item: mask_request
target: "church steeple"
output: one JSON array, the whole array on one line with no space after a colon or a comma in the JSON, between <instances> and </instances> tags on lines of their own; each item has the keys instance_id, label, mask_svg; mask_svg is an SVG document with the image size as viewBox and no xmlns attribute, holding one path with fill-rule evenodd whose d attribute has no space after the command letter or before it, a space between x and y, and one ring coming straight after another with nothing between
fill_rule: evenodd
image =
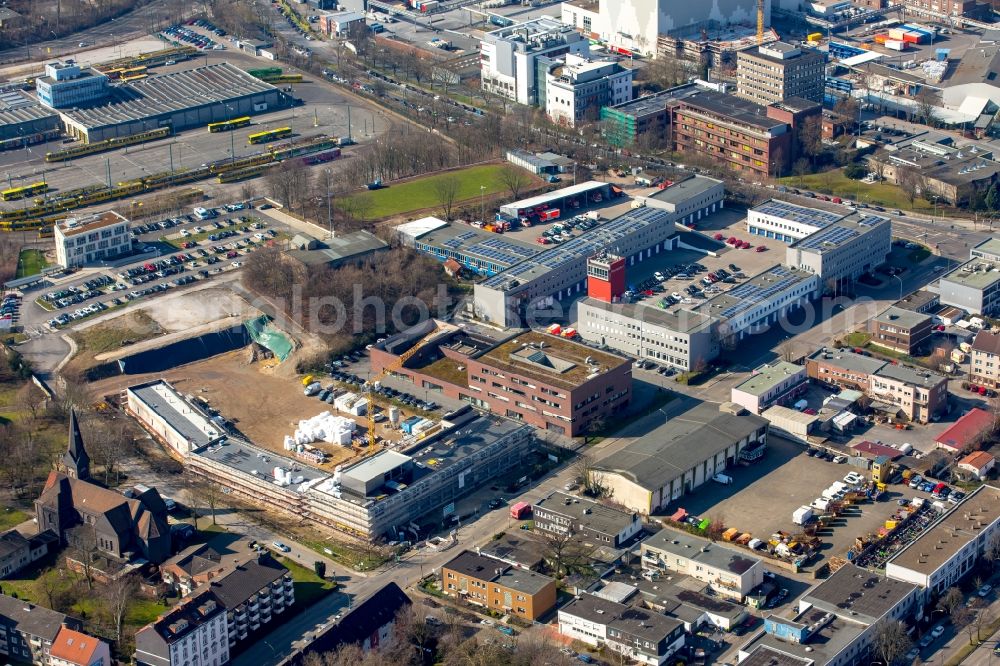
<instances>
[{"instance_id":1,"label":"church steeple","mask_svg":"<svg viewBox=\"0 0 1000 666\"><path fill-rule=\"evenodd\" d=\"M71 409L70 415L68 448L62 459L63 466L68 476L82 480L90 480L90 458L86 451L77 421L75 410Z\"/></svg>"}]
</instances>

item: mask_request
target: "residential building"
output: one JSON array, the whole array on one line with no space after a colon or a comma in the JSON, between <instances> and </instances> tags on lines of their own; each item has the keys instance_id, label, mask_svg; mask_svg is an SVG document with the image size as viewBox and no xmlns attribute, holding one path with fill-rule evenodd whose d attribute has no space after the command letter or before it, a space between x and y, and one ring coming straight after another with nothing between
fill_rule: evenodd
<instances>
[{"instance_id":1,"label":"residential building","mask_svg":"<svg viewBox=\"0 0 1000 666\"><path fill-rule=\"evenodd\" d=\"M893 363L844 349L821 349L809 355L806 360L807 373L810 378L828 385L860 390L872 399L872 408L892 416L925 423L947 410L947 377L923 368L919 369Z\"/></svg>"},{"instance_id":2,"label":"residential building","mask_svg":"<svg viewBox=\"0 0 1000 666\"><path fill-rule=\"evenodd\" d=\"M76 423L75 414L70 415L70 441L64 463L67 473L52 471L39 497L35 502L35 513L39 530L52 530L63 543L74 545L84 544L117 559L126 560L136 557L158 564L171 555L171 539L165 503L155 489L150 488L131 499L120 493L95 485L89 481L89 468L67 466L67 462L74 464L89 461Z\"/></svg>"},{"instance_id":3,"label":"residential building","mask_svg":"<svg viewBox=\"0 0 1000 666\"><path fill-rule=\"evenodd\" d=\"M668 139L676 152L701 155L751 177L764 179L785 173L794 159L795 141L792 124L788 120L774 117L774 108L711 90L704 90L667 103L671 115ZM815 113L819 113L820 105L812 104Z\"/></svg>"},{"instance_id":4,"label":"residential building","mask_svg":"<svg viewBox=\"0 0 1000 666\"><path fill-rule=\"evenodd\" d=\"M685 632L683 623L654 611L635 606L630 606L589 594L580 594L558 611L559 634L595 647L606 647L639 663L660 666L668 662L685 644Z\"/></svg>"},{"instance_id":5,"label":"residential building","mask_svg":"<svg viewBox=\"0 0 1000 666\"><path fill-rule=\"evenodd\" d=\"M847 563L800 599L794 620L772 615L765 618L764 628L739 649L739 663L752 665L779 664L783 666L859 666L870 663L875 657L871 649L881 622L899 621L905 624L919 615L922 591L915 585L894 580Z\"/></svg>"},{"instance_id":6,"label":"residential building","mask_svg":"<svg viewBox=\"0 0 1000 666\"><path fill-rule=\"evenodd\" d=\"M392 646L396 618L411 607L411 601L395 582L389 582L361 602L355 601L347 612L337 621L331 624L303 647L297 649L287 658L279 662L279 666L301 666L308 661L311 656L329 653L348 645L357 645L365 652L382 647Z\"/></svg>"},{"instance_id":7,"label":"residential building","mask_svg":"<svg viewBox=\"0 0 1000 666\"><path fill-rule=\"evenodd\" d=\"M625 408L631 399L632 377L630 360L555 336L528 331L468 360L468 377L474 403L487 407L493 412L533 426L568 436L577 436L586 433L591 423L608 419Z\"/></svg>"},{"instance_id":8,"label":"residential building","mask_svg":"<svg viewBox=\"0 0 1000 666\"><path fill-rule=\"evenodd\" d=\"M972 569L997 537L1000 520L1000 489L985 484L971 492L955 510L945 513L887 562L885 572L888 577L921 586L923 592L923 604L941 595Z\"/></svg>"},{"instance_id":9,"label":"residential building","mask_svg":"<svg viewBox=\"0 0 1000 666\"><path fill-rule=\"evenodd\" d=\"M859 213L852 213L825 227L820 228L800 240L792 241L786 249L785 264L818 276L824 294L839 294L845 291L851 294L854 282L864 274L869 273L885 263L891 249L892 228L890 220L881 216Z\"/></svg>"},{"instance_id":10,"label":"residential building","mask_svg":"<svg viewBox=\"0 0 1000 666\"><path fill-rule=\"evenodd\" d=\"M759 416L743 413L741 408L704 402L671 419L643 437L637 438L616 452L596 462L591 473L592 478L613 493L616 502L643 515L650 515L710 480L715 475L743 460L757 460L765 451L767 433L767 421Z\"/></svg>"},{"instance_id":11,"label":"residential building","mask_svg":"<svg viewBox=\"0 0 1000 666\"><path fill-rule=\"evenodd\" d=\"M111 666L112 663L109 644L104 641L62 625L50 650L49 666Z\"/></svg>"},{"instance_id":12,"label":"residential building","mask_svg":"<svg viewBox=\"0 0 1000 666\"><path fill-rule=\"evenodd\" d=\"M799 97L818 103L823 99L825 57L823 53L783 42L777 42L737 52L737 95L763 105L784 101L792 97Z\"/></svg>"},{"instance_id":13,"label":"residential building","mask_svg":"<svg viewBox=\"0 0 1000 666\"><path fill-rule=\"evenodd\" d=\"M633 71L615 59L592 59L584 55L569 53L550 66L545 74L545 111L548 118L554 123L570 127L574 127L589 117L596 119L603 106L622 104L631 100L633 92Z\"/></svg>"},{"instance_id":14,"label":"residential building","mask_svg":"<svg viewBox=\"0 0 1000 666\"><path fill-rule=\"evenodd\" d=\"M908 355L917 356L926 350L931 338L933 327L932 315L900 308L895 306L891 306L867 322L872 344Z\"/></svg>"},{"instance_id":15,"label":"residential building","mask_svg":"<svg viewBox=\"0 0 1000 666\"><path fill-rule=\"evenodd\" d=\"M532 512L535 529L556 534L571 534L578 539L594 542L598 545L607 545L613 548L620 548L642 530L642 521L637 513L605 505L591 499L572 496L566 493L555 491L535 503L532 508Z\"/></svg>"},{"instance_id":16,"label":"residential building","mask_svg":"<svg viewBox=\"0 0 1000 666\"><path fill-rule=\"evenodd\" d=\"M554 579L535 572L515 568L495 559L465 550L441 566L441 589L444 594L495 611L511 614L528 621L534 621L547 613L556 605L556 587Z\"/></svg>"},{"instance_id":17,"label":"residential building","mask_svg":"<svg viewBox=\"0 0 1000 666\"><path fill-rule=\"evenodd\" d=\"M917 368L891 363L887 363L872 375L868 395L873 398L872 409L883 410L892 415L902 415L908 420L926 423L944 413L947 408L947 376L922 368ZM884 408L879 402L885 402L890 407Z\"/></svg>"},{"instance_id":18,"label":"residential building","mask_svg":"<svg viewBox=\"0 0 1000 666\"><path fill-rule=\"evenodd\" d=\"M570 54L589 55L589 41L573 29L550 17L541 17L532 20L497 29L485 34L480 45L481 81L484 90L522 104L546 108L546 72L544 65L554 59Z\"/></svg>"},{"instance_id":19,"label":"residential building","mask_svg":"<svg viewBox=\"0 0 1000 666\"><path fill-rule=\"evenodd\" d=\"M238 643L267 630L266 625L293 606L295 599L293 580L287 568L280 564L270 554L265 553L252 560L236 565L231 571L210 581L207 586L213 597L225 608L229 646L233 647Z\"/></svg>"},{"instance_id":20,"label":"residential building","mask_svg":"<svg viewBox=\"0 0 1000 666\"><path fill-rule=\"evenodd\" d=\"M975 385L993 388L1000 386L1000 333L983 330L977 333L970 350L970 362L969 381Z\"/></svg>"},{"instance_id":21,"label":"residential building","mask_svg":"<svg viewBox=\"0 0 1000 666\"><path fill-rule=\"evenodd\" d=\"M959 460L958 465L959 469L969 473L977 480L983 480L996 465L996 458L991 454L984 451L976 451L968 454Z\"/></svg>"},{"instance_id":22,"label":"residential building","mask_svg":"<svg viewBox=\"0 0 1000 666\"><path fill-rule=\"evenodd\" d=\"M949 17L960 17L974 13L977 3L973 0L904 0L903 4L908 12L912 12L917 15L923 15L938 20L943 20L943 13Z\"/></svg>"},{"instance_id":23,"label":"residential building","mask_svg":"<svg viewBox=\"0 0 1000 666\"><path fill-rule=\"evenodd\" d=\"M687 576L672 572L667 576L658 576L649 571L646 577L637 577L630 568L620 572L610 572L602 579L608 583L592 593L596 596L625 604L640 606L662 613L683 623L685 631L693 634L705 624L731 631L748 618L747 607L736 601L722 598L710 590L707 584Z\"/></svg>"},{"instance_id":24,"label":"residential building","mask_svg":"<svg viewBox=\"0 0 1000 666\"><path fill-rule=\"evenodd\" d=\"M51 651L63 627L76 630L81 629L81 622L74 618L47 608L4 594L0 594L0 653L8 657L15 662L28 662L42 666L52 665Z\"/></svg>"},{"instance_id":25,"label":"residential building","mask_svg":"<svg viewBox=\"0 0 1000 666\"><path fill-rule=\"evenodd\" d=\"M209 544L195 544L183 550L164 562L159 567L160 575L164 584L182 596L190 595L194 590L227 573L240 564L252 559L250 554L238 553L221 553Z\"/></svg>"},{"instance_id":26,"label":"residential building","mask_svg":"<svg viewBox=\"0 0 1000 666\"><path fill-rule=\"evenodd\" d=\"M45 75L35 80L36 91L39 102L48 107L57 109L62 108L80 107L104 99L108 94L109 89L107 76L89 67L81 67L72 60L45 64Z\"/></svg>"},{"instance_id":27,"label":"residential building","mask_svg":"<svg viewBox=\"0 0 1000 666\"><path fill-rule=\"evenodd\" d=\"M54 549L58 543L58 537L50 530L45 530L30 537L25 537L16 529L12 529L0 534L0 579L8 578L30 564L49 554L50 548Z\"/></svg>"},{"instance_id":28,"label":"residential building","mask_svg":"<svg viewBox=\"0 0 1000 666\"><path fill-rule=\"evenodd\" d=\"M135 640L136 651L134 657L137 666L221 666L229 661L230 644L226 609L207 588L203 588L136 633Z\"/></svg>"},{"instance_id":29,"label":"residential building","mask_svg":"<svg viewBox=\"0 0 1000 666\"><path fill-rule=\"evenodd\" d=\"M132 250L132 239L130 231L130 221L113 210L77 218L70 218L57 222L53 227L55 243L57 264L67 268L85 266L129 254Z\"/></svg>"},{"instance_id":30,"label":"residential building","mask_svg":"<svg viewBox=\"0 0 1000 666\"><path fill-rule=\"evenodd\" d=\"M658 205L631 210L563 243L516 261L496 274L474 285L474 307L477 315L486 321L506 327L519 327L530 316L546 311L553 302L581 295L587 284L587 259L603 252L612 252L624 258L628 267L639 264L678 247L676 224L695 224L723 207L725 191L721 181L697 175L674 183L657 195ZM561 203L581 205L583 189L579 186L503 206L500 212L515 215L536 206L561 207ZM610 195L601 193L602 200ZM587 183L592 191L595 186Z\"/></svg>"},{"instance_id":31,"label":"residential building","mask_svg":"<svg viewBox=\"0 0 1000 666\"><path fill-rule=\"evenodd\" d=\"M975 407L958 418L956 422L938 436L935 440L936 446L953 452L959 452L971 450L977 447L982 443L984 434L991 432L996 426L996 419L990 411Z\"/></svg>"},{"instance_id":32,"label":"residential building","mask_svg":"<svg viewBox=\"0 0 1000 666\"><path fill-rule=\"evenodd\" d=\"M641 542L641 561L644 569L665 572L674 572L688 576L707 584L712 591L722 597L740 602L756 587L764 581L764 567L762 561L743 550L739 550L690 535L667 527Z\"/></svg>"},{"instance_id":33,"label":"residential building","mask_svg":"<svg viewBox=\"0 0 1000 666\"><path fill-rule=\"evenodd\" d=\"M776 404L789 404L804 390L807 380L806 367L786 361L779 361L773 364L761 366L753 371L751 377L731 389L731 401L746 408L750 413L758 415L769 407Z\"/></svg>"},{"instance_id":34,"label":"residential building","mask_svg":"<svg viewBox=\"0 0 1000 666\"><path fill-rule=\"evenodd\" d=\"M186 456L193 450L218 443L225 438L224 430L212 421L212 417L196 404L176 391L170 383L160 379L126 388L126 410L157 440L181 456Z\"/></svg>"}]
</instances>

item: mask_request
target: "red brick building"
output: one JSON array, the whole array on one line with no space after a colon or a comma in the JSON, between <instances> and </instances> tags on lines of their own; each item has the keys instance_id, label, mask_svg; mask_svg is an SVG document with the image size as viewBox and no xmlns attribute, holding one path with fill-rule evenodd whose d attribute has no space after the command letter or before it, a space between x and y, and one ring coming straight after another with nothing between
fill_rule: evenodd
<instances>
[{"instance_id":1,"label":"red brick building","mask_svg":"<svg viewBox=\"0 0 1000 666\"><path fill-rule=\"evenodd\" d=\"M629 405L632 387L631 361L623 357L597 350L561 337L532 331L520 333L498 343L488 338L448 324L431 322L394 337L370 351L373 374L396 364L399 357L430 331L429 324L440 328L440 333L430 339L398 369L391 371L392 375L411 381L416 387L466 401L495 413L568 436L584 435L593 421L607 419Z\"/></svg>"}]
</instances>

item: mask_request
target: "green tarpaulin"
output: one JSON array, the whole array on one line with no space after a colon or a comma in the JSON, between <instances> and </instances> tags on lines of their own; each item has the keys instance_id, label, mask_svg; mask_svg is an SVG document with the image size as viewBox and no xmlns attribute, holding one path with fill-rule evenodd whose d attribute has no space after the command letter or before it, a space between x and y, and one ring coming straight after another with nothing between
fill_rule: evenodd
<instances>
[{"instance_id":1,"label":"green tarpaulin","mask_svg":"<svg viewBox=\"0 0 1000 666\"><path fill-rule=\"evenodd\" d=\"M244 324L255 342L270 350L280 361L285 361L292 351L292 343L286 336L276 330L271 324L271 319L267 315L262 316L248 321Z\"/></svg>"}]
</instances>

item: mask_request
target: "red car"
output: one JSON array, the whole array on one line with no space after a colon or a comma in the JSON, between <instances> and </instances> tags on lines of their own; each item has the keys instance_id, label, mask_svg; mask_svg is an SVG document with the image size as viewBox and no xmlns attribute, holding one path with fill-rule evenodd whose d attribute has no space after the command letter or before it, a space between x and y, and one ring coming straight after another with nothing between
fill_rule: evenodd
<instances>
[{"instance_id":1,"label":"red car","mask_svg":"<svg viewBox=\"0 0 1000 666\"><path fill-rule=\"evenodd\" d=\"M752 246L749 242L745 241L744 240L740 246L740 249L748 249Z\"/></svg>"},{"instance_id":2,"label":"red car","mask_svg":"<svg viewBox=\"0 0 1000 666\"><path fill-rule=\"evenodd\" d=\"M760 245L762 246L757 246L755 250L757 252L763 252L767 250L766 246Z\"/></svg>"},{"instance_id":3,"label":"red car","mask_svg":"<svg viewBox=\"0 0 1000 666\"><path fill-rule=\"evenodd\" d=\"M715 233L713 237L715 240L720 241L724 239L725 238L723 234L721 233Z\"/></svg>"},{"instance_id":4,"label":"red car","mask_svg":"<svg viewBox=\"0 0 1000 666\"><path fill-rule=\"evenodd\" d=\"M726 243L731 245L732 244L736 242L736 237L729 237L726 242Z\"/></svg>"},{"instance_id":5,"label":"red car","mask_svg":"<svg viewBox=\"0 0 1000 666\"><path fill-rule=\"evenodd\" d=\"M551 241L547 237L541 236L536 239L537 244L538 243L544 245L550 244Z\"/></svg>"}]
</instances>

